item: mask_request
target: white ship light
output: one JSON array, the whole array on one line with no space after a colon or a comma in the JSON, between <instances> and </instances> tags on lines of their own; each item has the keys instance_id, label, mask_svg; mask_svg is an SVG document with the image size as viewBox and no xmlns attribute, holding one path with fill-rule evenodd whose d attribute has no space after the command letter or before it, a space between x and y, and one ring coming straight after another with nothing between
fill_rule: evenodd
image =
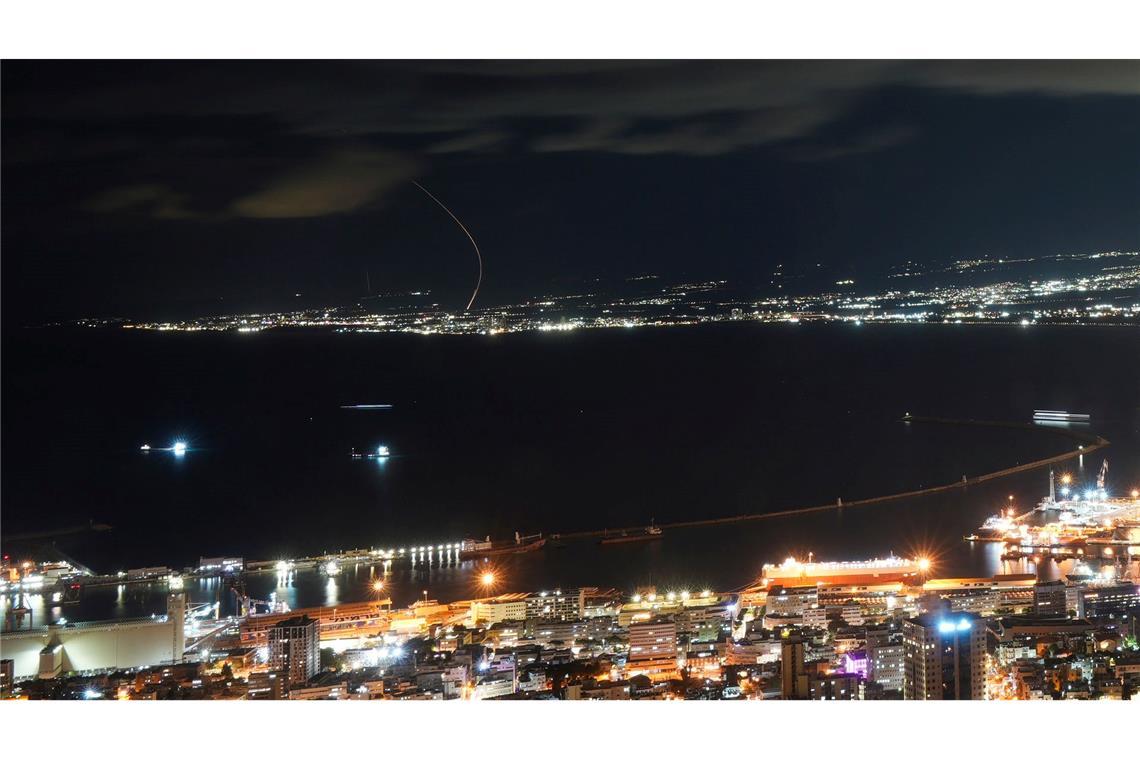
<instances>
[{"instance_id":1,"label":"white ship light","mask_svg":"<svg viewBox=\"0 0 1140 760\"><path fill-rule=\"evenodd\" d=\"M187 450L187 444L182 441L175 441L172 446L172 450L175 455L184 455Z\"/></svg>"},{"instance_id":2,"label":"white ship light","mask_svg":"<svg viewBox=\"0 0 1140 760\"><path fill-rule=\"evenodd\" d=\"M375 454L379 457L389 457L389 448L384 445L379 445Z\"/></svg>"}]
</instances>

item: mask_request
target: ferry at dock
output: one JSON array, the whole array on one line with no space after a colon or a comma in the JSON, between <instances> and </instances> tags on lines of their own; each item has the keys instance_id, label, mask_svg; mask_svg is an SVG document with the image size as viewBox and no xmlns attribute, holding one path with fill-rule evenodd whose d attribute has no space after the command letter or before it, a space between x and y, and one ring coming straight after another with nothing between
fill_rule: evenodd
<instances>
[{"instance_id":1,"label":"ferry at dock","mask_svg":"<svg viewBox=\"0 0 1140 760\"><path fill-rule=\"evenodd\" d=\"M882 583L917 579L930 569L930 561L924 558L909 559L891 556L886 558L843 562L812 562L809 555L809 561L802 561L790 556L780 564L763 564L761 578L763 585L800 586L825 584L844 585Z\"/></svg>"}]
</instances>

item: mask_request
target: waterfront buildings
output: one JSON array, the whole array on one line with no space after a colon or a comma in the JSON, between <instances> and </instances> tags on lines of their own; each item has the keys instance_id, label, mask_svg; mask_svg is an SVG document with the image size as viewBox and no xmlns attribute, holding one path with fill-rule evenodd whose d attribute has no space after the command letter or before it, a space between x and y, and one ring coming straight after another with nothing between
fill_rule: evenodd
<instances>
[{"instance_id":1,"label":"waterfront buildings","mask_svg":"<svg viewBox=\"0 0 1140 760\"><path fill-rule=\"evenodd\" d=\"M510 699L1028 699L1131 699L1137 688L1137 588L1125 573L1085 572L1082 567L1059 582L1039 582L1033 575L1004 575L982 578L929 578L924 575L831 583L815 580L799 586L768 584L735 593L642 587L623 594L613 589L519 592L446 603L426 598L402 609L382 600L216 619L212 608L172 609L169 619L185 620L185 626L167 625L166 634L182 630L188 664L176 665L164 657L79 671L74 639L36 640L30 672L15 666L15 696L59 699L75 694L134 699L389 699L393 700ZM100 630L100 624L65 627L71 637ZM3 635L4 654L14 639L26 632Z\"/></svg>"}]
</instances>

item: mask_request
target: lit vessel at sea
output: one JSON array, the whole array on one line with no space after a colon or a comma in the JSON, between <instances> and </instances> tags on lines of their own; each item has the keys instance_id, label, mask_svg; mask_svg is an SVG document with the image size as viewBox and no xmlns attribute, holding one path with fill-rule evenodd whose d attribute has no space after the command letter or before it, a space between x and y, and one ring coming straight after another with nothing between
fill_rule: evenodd
<instances>
[{"instance_id":1,"label":"lit vessel at sea","mask_svg":"<svg viewBox=\"0 0 1140 760\"><path fill-rule=\"evenodd\" d=\"M386 459L391 456L390 449L387 445L379 445L375 451L376 452L364 454L354 451L351 454L352 458L357 459Z\"/></svg>"}]
</instances>

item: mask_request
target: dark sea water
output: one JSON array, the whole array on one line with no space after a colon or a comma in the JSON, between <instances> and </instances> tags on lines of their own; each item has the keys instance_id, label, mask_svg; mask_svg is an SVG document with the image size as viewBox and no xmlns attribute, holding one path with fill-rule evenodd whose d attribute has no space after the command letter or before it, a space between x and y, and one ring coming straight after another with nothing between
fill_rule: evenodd
<instances>
[{"instance_id":1,"label":"dark sea water","mask_svg":"<svg viewBox=\"0 0 1140 760\"><path fill-rule=\"evenodd\" d=\"M1122 327L842 326L727 324L721 326L480 337L341 335L319 333L193 334L26 330L6 332L3 345L2 534L101 522L115 526L110 533L60 538L57 547L101 572L148 565L191 566L202 556L233 555L264 559L341 549L449 543L470 536L545 533L770 511L873 496L956 480L1071 449L1071 440L1041 432L901 423L902 414L1027 421L1036 407L1091 413L1094 431L1113 441L1073 473L1092 479L1105 456L1110 460L1109 489L1120 493L1140 484L1140 333ZM499 562L504 591L587 585L736 588L756 577L762 563L809 551L824 559L856 559L889 553L935 552L944 575L986 574L1003 570L991 546L966 544L960 538L1008 500L1031 507L1047 490L1046 472L1033 472L945 494L794 518L673 531L655 543L604 548L586 540ZM250 579L253 596L275 592L295 605L364 598L370 593L368 568L334 578L301 572L284 588L270 575ZM389 584L396 601L472 596L474 566L467 564L397 569ZM161 594L135 587L88 592L82 615L97 618L161 610ZM384 462L350 458L383 442L394 455ZM185 457L138 447L168 445L179 438L191 445ZM392 403L390 411L347 411L341 404ZM225 595L205 581L191 591L198 599ZM5 553L25 549L5 540Z\"/></svg>"}]
</instances>

